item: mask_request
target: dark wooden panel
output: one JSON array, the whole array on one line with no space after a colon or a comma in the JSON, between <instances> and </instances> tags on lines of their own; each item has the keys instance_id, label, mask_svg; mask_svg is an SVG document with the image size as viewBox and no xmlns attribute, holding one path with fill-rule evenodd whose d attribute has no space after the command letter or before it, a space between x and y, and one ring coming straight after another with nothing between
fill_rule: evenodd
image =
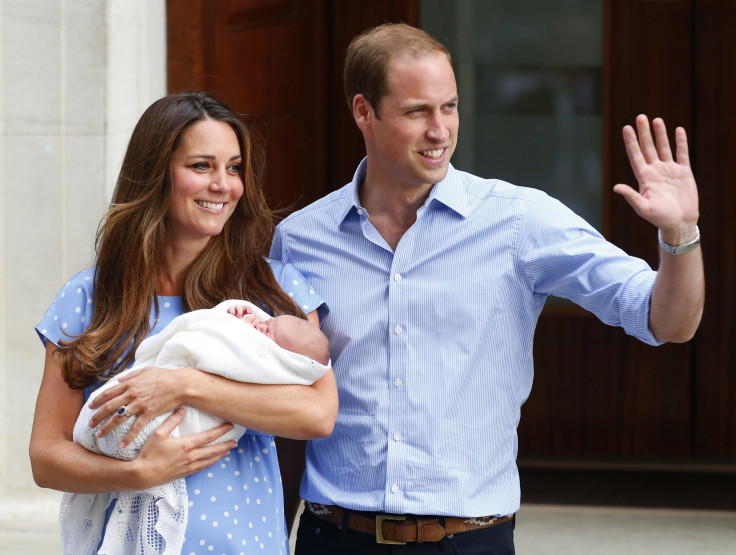
<instances>
[{"instance_id":1,"label":"dark wooden panel","mask_svg":"<svg viewBox=\"0 0 736 555\"><path fill-rule=\"evenodd\" d=\"M520 455L543 455L689 458L692 453L692 345L669 345L653 348L625 335L621 330L608 328L579 309L553 307L545 309L538 327L535 346L536 377L532 395L524 408L520 430ZM621 182L636 186L620 136L623 125L632 123L638 113L663 117L673 132L675 125L691 126L691 2L642 2L638 0L610 0L605 3L604 62L604 226L608 238L631 254L644 258L654 267L658 265L655 228L637 217L625 201L611 193L612 185Z\"/></svg>"},{"instance_id":2,"label":"dark wooden panel","mask_svg":"<svg viewBox=\"0 0 736 555\"><path fill-rule=\"evenodd\" d=\"M223 99L253 124L266 146L266 178L264 184L269 202L274 207L300 207L347 182L364 153L364 143L344 100L342 77L343 56L350 39L365 28L392 20L418 24L419 1L368 0L358 3L344 1L308 0L169 0L167 4L169 92L190 89L206 90Z\"/></svg>"},{"instance_id":3,"label":"dark wooden panel","mask_svg":"<svg viewBox=\"0 0 736 555\"><path fill-rule=\"evenodd\" d=\"M324 123L328 106L326 95L327 68L326 63L325 9L323 2L315 0L257 2L241 0L230 4L223 15L226 32L217 37L212 71L217 75L227 75L229 84L237 96L233 104L254 123L266 146L266 169L264 185L269 204L275 208L303 206L322 195L326 187L326 129Z\"/></svg>"},{"instance_id":4,"label":"dark wooden panel","mask_svg":"<svg viewBox=\"0 0 736 555\"><path fill-rule=\"evenodd\" d=\"M388 22L402 22L412 25L419 26L419 0L382 0L356 3L337 0L333 2L333 24L330 53L332 69L330 87L333 100L330 126L333 138L331 148L334 154L330 166L332 189L337 189L352 179L356 167L365 154L365 145L361 134L356 126L344 95L344 87L342 77L345 50L353 37L365 29Z\"/></svg>"},{"instance_id":5,"label":"dark wooden panel","mask_svg":"<svg viewBox=\"0 0 736 555\"><path fill-rule=\"evenodd\" d=\"M605 326L592 315L574 310L555 310L540 320L535 343L535 379L531 397L523 408L519 432L521 457L537 456L592 457L690 457L691 420L690 372L688 364L682 363L689 358L689 346L648 347L629 337L621 330Z\"/></svg>"},{"instance_id":6,"label":"dark wooden panel","mask_svg":"<svg viewBox=\"0 0 736 555\"><path fill-rule=\"evenodd\" d=\"M300 207L323 195L328 188L326 171L328 146L326 121L329 102L327 91L327 16L324 0L222 0L203 2L170 0L168 4L169 22L169 43L170 91L192 88L206 90L226 102L249 122L265 148L264 190L270 205L275 209Z\"/></svg>"},{"instance_id":7,"label":"dark wooden panel","mask_svg":"<svg viewBox=\"0 0 736 555\"><path fill-rule=\"evenodd\" d=\"M736 256L733 251L736 240L736 191L733 178L733 166L736 149L736 115L732 106L736 94L736 2L729 0L697 0L695 4L696 65L693 127L692 132L694 147L692 156L700 191L701 228L706 269L707 296L704 319L695 341L695 381L696 431L695 454L700 458L736 458L736 325L732 322L736 309Z\"/></svg>"},{"instance_id":8,"label":"dark wooden panel","mask_svg":"<svg viewBox=\"0 0 736 555\"><path fill-rule=\"evenodd\" d=\"M657 245L655 229L635 215L627 203L612 191L613 184L622 183L637 186L621 138L621 130L624 125L633 124L637 114L644 113L651 118L662 117L667 125L671 142L674 141L674 130L677 125L692 130L692 11L691 2L679 0L671 1L609 0L609 26L606 39L608 43L605 71L609 73L607 80L609 87L604 94L605 114L610 165L605 180L604 194L610 197L608 202L609 212L605 216L611 240L631 254L644 258L657 266Z\"/></svg>"},{"instance_id":9,"label":"dark wooden panel","mask_svg":"<svg viewBox=\"0 0 736 555\"><path fill-rule=\"evenodd\" d=\"M167 85L169 93L186 90L194 90L202 87L201 78L205 73L205 35L204 0L167 0Z\"/></svg>"}]
</instances>

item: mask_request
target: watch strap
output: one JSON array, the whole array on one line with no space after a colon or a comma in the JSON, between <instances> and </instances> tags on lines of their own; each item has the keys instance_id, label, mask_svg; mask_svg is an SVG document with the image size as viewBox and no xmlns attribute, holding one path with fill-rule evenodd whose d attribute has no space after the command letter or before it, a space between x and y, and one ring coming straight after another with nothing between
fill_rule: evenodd
<instances>
[{"instance_id":1,"label":"watch strap","mask_svg":"<svg viewBox=\"0 0 736 555\"><path fill-rule=\"evenodd\" d=\"M661 230L658 230L658 239L660 247L667 252L674 255L681 255L691 251L699 245L701 238L699 227L696 224L696 236L691 240L680 245L674 246L663 241Z\"/></svg>"}]
</instances>

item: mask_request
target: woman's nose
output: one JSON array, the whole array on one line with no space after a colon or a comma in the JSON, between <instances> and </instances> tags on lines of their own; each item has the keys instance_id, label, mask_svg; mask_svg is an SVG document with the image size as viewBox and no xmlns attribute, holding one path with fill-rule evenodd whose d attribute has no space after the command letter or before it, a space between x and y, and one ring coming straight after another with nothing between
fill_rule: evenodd
<instances>
[{"instance_id":1,"label":"woman's nose","mask_svg":"<svg viewBox=\"0 0 736 555\"><path fill-rule=\"evenodd\" d=\"M223 170L217 172L213 177L213 179L210 185L211 190L221 192L228 192L230 188L227 171Z\"/></svg>"}]
</instances>

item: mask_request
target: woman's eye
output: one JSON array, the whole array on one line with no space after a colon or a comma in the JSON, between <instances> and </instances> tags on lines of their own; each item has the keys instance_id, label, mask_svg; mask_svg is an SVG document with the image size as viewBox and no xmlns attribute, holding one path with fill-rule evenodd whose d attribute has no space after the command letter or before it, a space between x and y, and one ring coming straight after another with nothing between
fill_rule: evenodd
<instances>
[{"instance_id":1,"label":"woman's eye","mask_svg":"<svg viewBox=\"0 0 736 555\"><path fill-rule=\"evenodd\" d=\"M208 164L205 162L199 162L192 165L192 168L198 170L205 170L208 168Z\"/></svg>"},{"instance_id":2,"label":"woman's eye","mask_svg":"<svg viewBox=\"0 0 736 555\"><path fill-rule=\"evenodd\" d=\"M230 165L228 169L233 173L240 173L241 168L241 164L240 163L237 163Z\"/></svg>"}]
</instances>

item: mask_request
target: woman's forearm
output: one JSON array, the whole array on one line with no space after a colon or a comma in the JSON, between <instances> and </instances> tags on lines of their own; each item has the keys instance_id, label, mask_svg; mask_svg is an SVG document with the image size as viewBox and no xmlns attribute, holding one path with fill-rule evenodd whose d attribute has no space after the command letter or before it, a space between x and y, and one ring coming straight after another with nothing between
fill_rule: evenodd
<instances>
[{"instance_id":1,"label":"woman's forearm","mask_svg":"<svg viewBox=\"0 0 736 555\"><path fill-rule=\"evenodd\" d=\"M49 342L43 376L37 400L29 451L34 479L39 486L75 493L100 493L114 491L147 489L200 471L222 458L237 443L230 441L208 445L233 427L229 424L183 438L171 438L170 434L184 418L185 410L177 410L155 430L145 444L137 458L130 461L123 461L95 454L73 442L73 429L84 401L84 391L69 388L63 380L54 356L55 346Z\"/></svg>"},{"instance_id":2,"label":"woman's forearm","mask_svg":"<svg viewBox=\"0 0 736 555\"><path fill-rule=\"evenodd\" d=\"M310 439L330 435L334 426L338 406L335 380L332 369L311 386L256 384L237 382L208 373L192 369L181 369L187 376L181 381L186 384L182 396L186 404L230 422L265 433L297 439Z\"/></svg>"},{"instance_id":3,"label":"woman's forearm","mask_svg":"<svg viewBox=\"0 0 736 555\"><path fill-rule=\"evenodd\" d=\"M70 389L62 378L60 369L54 355L57 347L49 342L47 346L44 372L37 400L29 451L34 479L39 486L74 493L97 493L139 488L142 484L138 463L112 459L95 454L74 443L72 437L73 428L84 401L84 390Z\"/></svg>"},{"instance_id":4,"label":"woman's forearm","mask_svg":"<svg viewBox=\"0 0 736 555\"><path fill-rule=\"evenodd\" d=\"M125 490L144 489L153 485L146 483L140 471L140 465L134 461L122 461L93 453L67 439L42 438L44 439L32 439L29 452L34 480L40 487L75 493L100 493Z\"/></svg>"}]
</instances>

